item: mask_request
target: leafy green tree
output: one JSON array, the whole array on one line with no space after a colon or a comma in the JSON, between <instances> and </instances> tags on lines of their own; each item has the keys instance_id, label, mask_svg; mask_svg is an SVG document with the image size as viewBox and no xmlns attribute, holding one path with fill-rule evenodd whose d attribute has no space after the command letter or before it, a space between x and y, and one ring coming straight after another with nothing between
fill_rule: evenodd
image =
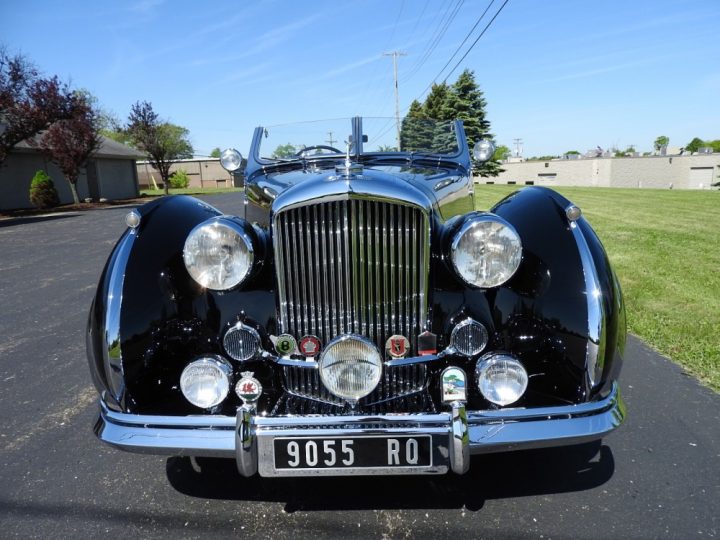
<instances>
[{"instance_id":1,"label":"leafy green tree","mask_svg":"<svg viewBox=\"0 0 720 540\"><path fill-rule=\"evenodd\" d=\"M706 141L705 142L705 146L711 147L713 150L713 152L720 153L720 139L716 139L718 140Z\"/></svg>"},{"instance_id":2,"label":"leafy green tree","mask_svg":"<svg viewBox=\"0 0 720 540\"><path fill-rule=\"evenodd\" d=\"M697 152L700 148L704 146L704 144L703 140L697 137L695 137L685 146L685 150L692 153L693 152Z\"/></svg>"},{"instance_id":3,"label":"leafy green tree","mask_svg":"<svg viewBox=\"0 0 720 540\"><path fill-rule=\"evenodd\" d=\"M215 158L220 158L221 156L221 151L219 147L214 147L216 148L213 148L210 154L210 157Z\"/></svg>"},{"instance_id":4,"label":"leafy green tree","mask_svg":"<svg viewBox=\"0 0 720 540\"><path fill-rule=\"evenodd\" d=\"M132 106L126 130L136 148L146 153L151 165L160 173L165 189L165 194L169 194L169 182L170 168L174 160L193 157L194 150L188 138L189 132L186 128L162 121L154 111L150 103L139 101Z\"/></svg>"},{"instance_id":5,"label":"leafy green tree","mask_svg":"<svg viewBox=\"0 0 720 540\"><path fill-rule=\"evenodd\" d=\"M271 157L276 158L290 158L294 156L297 152L296 147L290 143L288 143L283 145L279 145L272 153Z\"/></svg>"},{"instance_id":6,"label":"leafy green tree","mask_svg":"<svg viewBox=\"0 0 720 540\"><path fill-rule=\"evenodd\" d=\"M389 145L380 145L377 151L380 152L396 152L398 151L397 147Z\"/></svg>"},{"instance_id":7,"label":"leafy green tree","mask_svg":"<svg viewBox=\"0 0 720 540\"><path fill-rule=\"evenodd\" d=\"M576 150L572 150L565 152L565 155L580 155L580 152Z\"/></svg>"},{"instance_id":8,"label":"leafy green tree","mask_svg":"<svg viewBox=\"0 0 720 540\"><path fill-rule=\"evenodd\" d=\"M663 135L656 138L653 144L654 148L656 151L660 151L662 147L666 147L669 143L670 140L669 137Z\"/></svg>"},{"instance_id":9,"label":"leafy green tree","mask_svg":"<svg viewBox=\"0 0 720 540\"><path fill-rule=\"evenodd\" d=\"M510 148L504 145L498 145L493 156L493 161L501 161L506 160L510 156L511 152Z\"/></svg>"}]
</instances>

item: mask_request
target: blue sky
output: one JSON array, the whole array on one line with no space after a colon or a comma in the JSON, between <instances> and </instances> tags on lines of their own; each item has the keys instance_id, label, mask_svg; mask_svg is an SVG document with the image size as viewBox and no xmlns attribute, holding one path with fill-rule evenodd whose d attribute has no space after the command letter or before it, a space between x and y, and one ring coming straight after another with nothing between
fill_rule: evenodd
<instances>
[{"instance_id":1,"label":"blue sky","mask_svg":"<svg viewBox=\"0 0 720 540\"><path fill-rule=\"evenodd\" d=\"M209 2L146 0L120 2L4 0L0 4L0 42L29 56L45 73L57 75L96 94L103 107L125 118L133 101L149 100L160 115L189 129L197 154L207 153L214 147L234 146L246 154L253 127L303 120L354 116L393 116L392 59L381 54L395 49L408 53L399 59L400 103L404 110L436 77L491 0L421 0ZM648 151L657 135L669 135L672 145L682 146L694 137L720 139L720 1L567 1L511 0L450 79L466 67L474 70L488 102L487 112L498 143L511 146L513 138L523 138L525 156L561 153L571 149L633 145ZM497 0L451 65L456 62L503 1ZM457 12L439 41L438 29L456 7Z\"/></svg>"}]
</instances>

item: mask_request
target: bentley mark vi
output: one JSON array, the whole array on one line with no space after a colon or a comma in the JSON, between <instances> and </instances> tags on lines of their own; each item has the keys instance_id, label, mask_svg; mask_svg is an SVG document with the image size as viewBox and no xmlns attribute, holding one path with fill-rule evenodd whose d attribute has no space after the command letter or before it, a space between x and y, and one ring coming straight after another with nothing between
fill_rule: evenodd
<instances>
[{"instance_id":1,"label":"bentley mark vi","mask_svg":"<svg viewBox=\"0 0 720 540\"><path fill-rule=\"evenodd\" d=\"M355 118L345 121L256 128L246 161L236 150L225 150L221 160L225 168L245 180L231 216L191 196L163 197L128 213L127 228L109 256L90 312L87 339L90 370L101 397L95 432L100 440L125 451L175 455L235 458L240 474L270 476L466 473L472 454L582 443L602 438L622 423L625 413L616 382L621 367L626 333L622 293L600 242L578 207L553 190L538 186L524 187L486 211L475 210L472 164L492 158L493 144L480 140L470 152L461 122L405 121L398 135L399 148L384 144L383 133L394 128L392 121Z\"/></svg>"}]
</instances>

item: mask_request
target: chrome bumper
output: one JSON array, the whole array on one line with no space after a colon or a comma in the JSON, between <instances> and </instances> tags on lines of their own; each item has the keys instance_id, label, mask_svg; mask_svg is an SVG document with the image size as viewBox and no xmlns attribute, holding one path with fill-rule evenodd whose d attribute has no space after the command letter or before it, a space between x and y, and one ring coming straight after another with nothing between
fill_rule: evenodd
<instances>
[{"instance_id":1,"label":"chrome bumper","mask_svg":"<svg viewBox=\"0 0 720 540\"><path fill-rule=\"evenodd\" d=\"M320 416L270 417L257 415L250 409L240 408L236 417L222 416L189 416L181 417L126 414L110 411L102 401L95 431L100 440L125 451L154 454L236 458L241 475L249 476L259 472L261 476L292 476L370 474L441 474L451 471L461 474L469 469L469 455L512 450L570 445L599 439L622 424L626 413L616 382L609 395L602 400L578 405L525 409L506 409L490 411L466 411L463 403L454 403L451 411L437 414L365 416ZM358 469L276 470L273 461L273 440L277 437L358 437L366 435L404 436L420 434L431 435L433 443L433 463L428 467L373 469Z\"/></svg>"}]
</instances>

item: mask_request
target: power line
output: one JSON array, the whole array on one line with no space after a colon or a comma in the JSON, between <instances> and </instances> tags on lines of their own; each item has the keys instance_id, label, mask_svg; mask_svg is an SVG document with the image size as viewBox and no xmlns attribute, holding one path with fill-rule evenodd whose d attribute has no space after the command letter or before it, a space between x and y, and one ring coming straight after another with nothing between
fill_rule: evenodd
<instances>
[{"instance_id":1,"label":"power line","mask_svg":"<svg viewBox=\"0 0 720 540\"><path fill-rule=\"evenodd\" d=\"M445 14L440 22L439 26L425 51L419 61L411 68L410 73L402 80L406 81L413 77L422 67L425 64L441 41L460 9L465 0L458 0L455 6L445 22ZM448 10L446 10L446 15L449 10L451 6L448 6Z\"/></svg>"},{"instance_id":2,"label":"power line","mask_svg":"<svg viewBox=\"0 0 720 540\"><path fill-rule=\"evenodd\" d=\"M510 0L505 0L501 7L498 10L480 34L471 45L462 57L455 65L442 82L446 82L448 78L452 75L457 68L467 56L477 43L482 37L498 16Z\"/></svg>"},{"instance_id":3,"label":"power line","mask_svg":"<svg viewBox=\"0 0 720 540\"><path fill-rule=\"evenodd\" d=\"M442 73L448 66L470 37L491 7L495 0L491 0L486 8L477 20L471 29L467 34L461 43L457 48L450 58L439 72L437 76L433 79L433 83L439 78Z\"/></svg>"}]
</instances>

